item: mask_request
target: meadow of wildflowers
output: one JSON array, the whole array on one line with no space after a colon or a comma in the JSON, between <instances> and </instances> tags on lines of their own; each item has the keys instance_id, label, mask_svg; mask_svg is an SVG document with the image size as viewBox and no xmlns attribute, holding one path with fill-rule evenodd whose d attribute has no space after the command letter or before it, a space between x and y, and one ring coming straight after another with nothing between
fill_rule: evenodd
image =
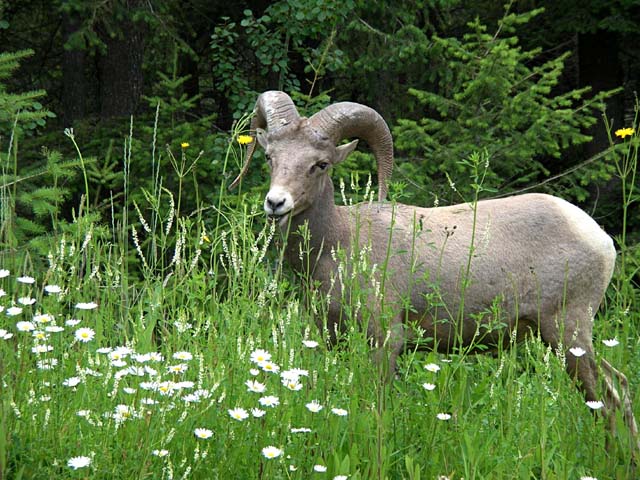
<instances>
[{"instance_id":1,"label":"meadow of wildflowers","mask_svg":"<svg viewBox=\"0 0 640 480\"><path fill-rule=\"evenodd\" d=\"M77 221L75 234L63 233L52 239L46 265L38 267L25 256L0 255L0 478L211 479L372 479L633 478L630 439L619 418L618 436L609 439L603 418L592 413L602 408L602 401L585 403L564 371L564 358L534 338L494 356L477 356L462 352L447 356L409 350L401 359L398 373L393 382L381 382L378 370L371 362L366 337L357 325L350 325L336 347L327 346L328 334L315 326L325 303L295 279L278 261L277 232L259 214L259 201L240 210L225 209L222 192L210 217L193 223L176 217L162 223L131 217L121 231L101 234L93 223ZM639 314L614 292L595 323L597 353L629 375L636 412L640 403ZM154 251L142 234L158 239ZM140 236L123 243L137 229Z\"/></svg>"}]
</instances>

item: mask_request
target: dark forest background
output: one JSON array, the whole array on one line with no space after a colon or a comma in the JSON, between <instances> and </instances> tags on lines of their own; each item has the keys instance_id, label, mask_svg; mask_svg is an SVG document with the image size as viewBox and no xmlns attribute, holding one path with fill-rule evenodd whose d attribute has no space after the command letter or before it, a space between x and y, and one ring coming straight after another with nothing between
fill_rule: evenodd
<instances>
[{"instance_id":1,"label":"dark forest background","mask_svg":"<svg viewBox=\"0 0 640 480\"><path fill-rule=\"evenodd\" d=\"M15 245L42 236L58 217L71 218L82 194L75 146L63 132L66 127L86 159L91 193L91 208L106 219L123 194L123 162L130 158L130 192L152 181L152 142L162 147L157 157L168 166L162 174L164 187L174 189L177 181L168 165L172 156L202 151L194 177L202 191L217 194L237 171L238 163L223 169L223 160L235 122L251 110L258 94L269 89L285 90L294 97L302 112L313 112L331 102L347 100L371 105L384 116L395 134L397 165L391 192L398 200L425 205L461 202L470 192L469 172L461 161L476 151L488 155L489 166L484 197L503 195L527 189L553 192L580 204L614 235L621 230L620 181L616 179L611 145L620 142L610 131L634 125L640 74L640 0L525 0L506 3L482 0L422 0L383 2L352 0L209 1L137 0L21 0L0 2L0 44L4 53L0 63L0 140L4 185L19 221L2 243ZM365 147L337 172L363 185L374 167ZM264 188L265 171L255 167L236 202ZM195 209L204 198L188 198L187 191L183 210ZM631 233L640 225L636 209L629 217Z\"/></svg>"}]
</instances>

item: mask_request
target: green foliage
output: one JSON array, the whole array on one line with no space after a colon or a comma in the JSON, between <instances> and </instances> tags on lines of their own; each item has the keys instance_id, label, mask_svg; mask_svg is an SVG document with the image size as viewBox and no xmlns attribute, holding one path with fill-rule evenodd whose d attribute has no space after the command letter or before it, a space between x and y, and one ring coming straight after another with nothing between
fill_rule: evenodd
<instances>
[{"instance_id":1,"label":"green foliage","mask_svg":"<svg viewBox=\"0 0 640 480\"><path fill-rule=\"evenodd\" d=\"M486 149L491 159L491 170L486 182L503 190L512 190L529 185L545 177L553 166L570 147L582 144L591 139L584 131L595 123L594 113L603 107L603 101L616 92L602 92L587 99L588 87L560 93L557 89L568 53L543 62L538 62L539 50L522 51L515 31L541 11L535 10L525 14L507 14L500 22L496 32L490 34L478 18L468 25L470 30L462 39L433 37L431 57L439 74L433 91L409 89L422 108L425 117L417 120L407 118L398 120L395 132L397 149L410 160L400 165L400 170L413 179L419 171L429 191L440 197L447 196L443 175L446 171L454 184L464 191L463 172L457 162L479 148ZM601 163L584 170L581 175L603 179L611 178L612 169ZM584 191L577 187L568 195L584 199Z\"/></svg>"},{"instance_id":2,"label":"green foliage","mask_svg":"<svg viewBox=\"0 0 640 480\"><path fill-rule=\"evenodd\" d=\"M324 70L335 71L344 67L341 50L326 48L332 44L332 32L340 21L354 9L354 1L322 1L312 2L297 0L281 0L270 5L261 16L257 17L248 9L243 12L244 17L239 23L227 17L215 27L211 39L211 56L216 90L228 100L231 112L236 119L252 107L256 96L247 94L269 88L292 92L303 91L308 87L301 83L301 75L315 73L312 66L318 64L321 57Z\"/></svg>"},{"instance_id":3,"label":"green foliage","mask_svg":"<svg viewBox=\"0 0 640 480\"><path fill-rule=\"evenodd\" d=\"M56 116L44 108L40 101L47 93L42 90L37 90L19 93L8 93L5 82L18 70L20 61L33 55L33 50L22 50L17 52L8 52L0 53L0 131L16 133L14 124L19 132L28 132L45 125L46 119Z\"/></svg>"}]
</instances>

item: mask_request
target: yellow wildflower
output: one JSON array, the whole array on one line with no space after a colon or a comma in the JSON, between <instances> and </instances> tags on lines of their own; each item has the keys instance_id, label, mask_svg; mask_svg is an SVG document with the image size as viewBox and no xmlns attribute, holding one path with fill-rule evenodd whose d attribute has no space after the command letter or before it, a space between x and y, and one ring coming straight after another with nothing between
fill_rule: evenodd
<instances>
[{"instance_id":1,"label":"yellow wildflower","mask_svg":"<svg viewBox=\"0 0 640 480\"><path fill-rule=\"evenodd\" d=\"M630 136L634 134L634 129L632 128L624 128L614 131L615 135L623 139L627 136Z\"/></svg>"},{"instance_id":2,"label":"yellow wildflower","mask_svg":"<svg viewBox=\"0 0 640 480\"><path fill-rule=\"evenodd\" d=\"M191 145L187 142L182 142L181 145L182 148L185 149L189 147Z\"/></svg>"},{"instance_id":3,"label":"yellow wildflower","mask_svg":"<svg viewBox=\"0 0 640 480\"><path fill-rule=\"evenodd\" d=\"M252 142L253 141L253 137L249 135L239 135L237 138L238 143L242 145L248 144Z\"/></svg>"}]
</instances>

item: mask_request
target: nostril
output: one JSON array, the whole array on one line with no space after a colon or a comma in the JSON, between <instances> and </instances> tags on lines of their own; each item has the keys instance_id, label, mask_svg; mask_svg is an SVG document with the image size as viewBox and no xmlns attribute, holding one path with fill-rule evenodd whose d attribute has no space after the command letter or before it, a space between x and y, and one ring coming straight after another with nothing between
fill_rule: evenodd
<instances>
[{"instance_id":1,"label":"nostril","mask_svg":"<svg viewBox=\"0 0 640 480\"><path fill-rule=\"evenodd\" d=\"M274 199L267 197L267 204L272 211L276 211L278 208L282 207L285 203L285 199Z\"/></svg>"}]
</instances>

